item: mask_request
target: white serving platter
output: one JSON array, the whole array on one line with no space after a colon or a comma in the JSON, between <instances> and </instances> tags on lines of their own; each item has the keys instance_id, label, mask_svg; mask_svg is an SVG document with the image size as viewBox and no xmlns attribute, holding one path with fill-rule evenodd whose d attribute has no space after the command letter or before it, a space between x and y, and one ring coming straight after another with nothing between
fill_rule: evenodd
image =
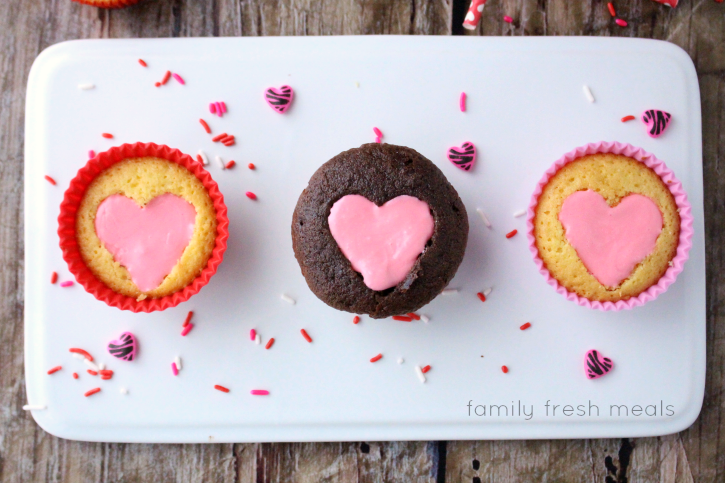
<instances>
[{"instance_id":1,"label":"white serving platter","mask_svg":"<svg viewBox=\"0 0 725 483\"><path fill-rule=\"evenodd\" d=\"M700 413L705 383L705 268L700 101L696 73L688 54L672 44L649 40L586 38L337 37L333 38L253 38L74 41L53 46L38 56L29 77L26 113L25 216L25 361L28 403L47 407L32 413L39 425L56 436L89 441L184 442L634 437L672 433L688 427ZM315 170L336 153L374 140L374 125L384 133L383 141L412 147L436 163L459 192L469 212L470 234L465 260L451 285L459 292L440 296L418 312L430 316L430 323L363 319L355 326L351 315L328 308L309 291L292 253L289 222L298 196ZM48 283L54 270L63 282L71 277L58 249L57 218L63 192L92 149L98 152L123 142L163 143L193 155L200 149L239 164L224 172L213 162L208 168L224 194L230 217L229 248L216 276L201 292L176 308L152 314L134 314L104 305L76 284L68 289ZM526 207L537 180L556 159L577 146L602 140L628 142L663 159L682 181L692 203L695 233L690 258L675 284L655 301L630 311L604 312L582 308L558 295L538 273L526 246L525 219L512 214ZM619 122L621 117L651 108L665 109L674 116L669 130L659 139L649 138L641 121ZM122 331L133 331L141 345L137 362L116 361L104 349ZM477 146L480 158L472 172L462 172L446 160L446 149L468 140ZM594 347L615 361L615 370L599 380L585 379L583 354ZM262 99L265 87L292 85L296 100L286 115L273 112ZM69 347L83 347L116 373L110 382L86 374L86 365L69 355ZM230 149L213 142L197 121L203 116L216 132L236 134L237 144ZM221 119L208 113L208 102L225 101L229 112ZM186 338L179 335L187 311L193 310L195 327ZM186 80L154 87L168 69ZM419 382L414 366L432 365L425 384ZM183 370L174 378L169 367L175 356L183 358ZM474 295L489 286L494 288L483 305ZM248 340L251 327L262 335L261 347ZM467 112L458 111L460 92L468 93ZM493 225L487 229L475 209L483 209ZM589 85L597 101L590 104L581 89ZM533 408L533 417L518 414L518 404ZM269 397L251 396L251 389L269 389ZM303 327L315 341L309 345L298 332ZM89 398L82 394L97 385L103 391ZM215 390L214 383L231 388L229 395ZM295 298L296 306L280 300L283 293ZM43 175L55 177L59 186L50 186ZM270 336L276 339L273 349L263 349ZM64 368L51 376L45 373L58 364ZM256 192L258 201L246 199L245 191ZM520 234L509 240L504 235L515 228ZM369 363L380 352L384 359Z\"/></svg>"}]
</instances>

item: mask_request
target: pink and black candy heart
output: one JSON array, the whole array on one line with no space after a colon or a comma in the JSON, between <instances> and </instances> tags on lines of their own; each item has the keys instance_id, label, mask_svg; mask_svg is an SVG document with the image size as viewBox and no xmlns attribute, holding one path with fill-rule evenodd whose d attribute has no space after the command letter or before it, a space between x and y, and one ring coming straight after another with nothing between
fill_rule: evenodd
<instances>
[{"instance_id":1,"label":"pink and black candy heart","mask_svg":"<svg viewBox=\"0 0 725 483\"><path fill-rule=\"evenodd\" d=\"M265 98L268 104L276 111L280 113L285 113L290 106L294 95L293 90L289 85L283 85L279 89L272 87L268 88L265 92Z\"/></svg>"},{"instance_id":2,"label":"pink and black candy heart","mask_svg":"<svg viewBox=\"0 0 725 483\"><path fill-rule=\"evenodd\" d=\"M476 147L470 142L465 142L459 147L455 146L450 148L447 154L449 161L459 168L465 171L469 171L474 165L476 157Z\"/></svg>"},{"instance_id":3,"label":"pink and black candy heart","mask_svg":"<svg viewBox=\"0 0 725 483\"><path fill-rule=\"evenodd\" d=\"M647 127L649 136L653 138L659 137L668 127L672 117L671 114L661 110L649 109L642 114L642 120Z\"/></svg>"},{"instance_id":4,"label":"pink and black candy heart","mask_svg":"<svg viewBox=\"0 0 725 483\"><path fill-rule=\"evenodd\" d=\"M603 357L599 351L595 350L589 350L585 357L585 364L586 374L589 379L595 379L603 376L609 373L613 367L613 363L611 359L606 357Z\"/></svg>"},{"instance_id":5,"label":"pink and black candy heart","mask_svg":"<svg viewBox=\"0 0 725 483\"><path fill-rule=\"evenodd\" d=\"M133 361L136 357L138 347L136 338L131 332L125 332L120 335L119 340L112 340L108 345L108 350L111 355L119 359L126 361Z\"/></svg>"}]
</instances>

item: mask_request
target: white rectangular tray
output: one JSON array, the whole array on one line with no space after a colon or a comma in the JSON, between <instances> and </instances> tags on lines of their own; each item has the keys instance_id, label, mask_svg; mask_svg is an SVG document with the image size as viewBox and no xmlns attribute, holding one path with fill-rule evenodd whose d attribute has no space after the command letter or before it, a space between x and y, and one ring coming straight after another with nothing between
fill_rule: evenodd
<instances>
[{"instance_id":1,"label":"white rectangular tray","mask_svg":"<svg viewBox=\"0 0 725 483\"><path fill-rule=\"evenodd\" d=\"M688 427L700 412L705 382L705 272L700 103L697 78L690 57L673 44L646 40L587 38L338 37L334 38L252 38L76 41L55 45L39 55L30 74L27 98L25 188L25 368L29 403L48 406L32 413L39 425L54 435L78 440L156 442L542 438L644 436L671 433ZM439 297L419 312L430 316L430 324L368 319L353 326L352 315L330 309L309 291L291 251L290 224L295 201L314 171L336 153L374 140L373 125L383 130L385 142L410 146L436 163L458 190L469 212L470 234L465 260L452 284L460 292ZM238 163L234 169L208 168L225 196L230 218L229 248L215 278L190 301L161 313L135 314L108 307L76 285L67 289L48 283L53 270L64 280L71 278L58 247L56 219L63 192L92 149L98 152L124 142L165 143L193 155L200 149ZM682 181L693 207L695 233L689 262L675 284L654 302L630 311L605 313L580 307L554 292L537 272L527 248L524 219L511 214L526 207L537 180L558 157L577 146L604 140L629 142L662 158ZM622 124L620 117L650 108L666 109L675 119L665 136L649 139L640 120ZM116 361L104 349L122 331L135 332L141 346L137 362ZM584 378L583 355L594 347L613 359L616 366L610 375L592 382ZM473 172L462 172L445 160L448 147L473 141L481 153ZM286 116L272 112L263 99L264 88L286 84L295 88L295 102ZM85 373L86 366L67 352L70 347L84 347L116 373L111 381L102 381ZM657 405L657 416L610 415L610 405ZM236 134L237 145L230 149L213 142L197 122L203 116L216 132ZM563 405L597 405L601 414L564 416ZM250 328L277 342L270 351L249 341ZM180 74L186 82L153 87L167 69ZM211 101L225 101L229 111L222 119L207 113ZM181 324L188 310L195 310L193 332L181 338ZM425 385L415 376L414 365L432 365ZM169 365L178 354L184 369L174 378ZM483 208L494 226L487 229L475 211ZM489 299L483 305L474 294L493 286ZM458 111L460 92L468 93L468 111ZM581 90L589 84L597 102L589 103ZM519 402L535 412L530 419L518 413ZM251 397L250 389L269 389L268 397ZM86 399L82 393L98 385L102 392ZM298 332L304 327L315 341L309 345ZM294 306L279 299L284 292L298 301ZM213 389L214 383L230 387L229 395ZM58 364L64 368L50 377L45 372ZM53 187L42 178L47 173L59 182ZM259 195L255 203L244 197L247 190ZM368 360L380 352L385 357L373 365ZM503 235L515 228L520 234L509 240ZM94 83L93 90L79 90L82 83ZM485 404L487 417L473 414Z\"/></svg>"}]
</instances>

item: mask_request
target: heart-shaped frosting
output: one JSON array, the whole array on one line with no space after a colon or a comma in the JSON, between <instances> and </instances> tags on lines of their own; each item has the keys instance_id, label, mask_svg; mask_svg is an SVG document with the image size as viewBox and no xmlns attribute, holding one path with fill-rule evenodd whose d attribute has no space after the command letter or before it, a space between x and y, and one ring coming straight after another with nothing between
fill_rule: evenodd
<instances>
[{"instance_id":1,"label":"heart-shaped frosting","mask_svg":"<svg viewBox=\"0 0 725 483\"><path fill-rule=\"evenodd\" d=\"M476 159L476 149L472 142L465 142L459 147L456 146L449 148L447 155L449 160L457 167L465 171L469 171L473 166Z\"/></svg>"},{"instance_id":2,"label":"heart-shaped frosting","mask_svg":"<svg viewBox=\"0 0 725 483\"><path fill-rule=\"evenodd\" d=\"M576 251L581 260L590 273L605 287L616 287L632 273L633 269L655 249L657 239L663 227L662 215L656 204L648 197L638 194L631 194L622 199L618 205L610 207L601 195L591 190L577 191L567 197L559 214L559 219L565 230L566 239Z\"/></svg>"},{"instance_id":3,"label":"heart-shaped frosting","mask_svg":"<svg viewBox=\"0 0 725 483\"><path fill-rule=\"evenodd\" d=\"M265 99L270 107L272 107L276 112L285 113L289 108L293 99L294 93L293 89L289 85L284 85L279 88L271 87L265 91Z\"/></svg>"},{"instance_id":4,"label":"heart-shaped frosting","mask_svg":"<svg viewBox=\"0 0 725 483\"><path fill-rule=\"evenodd\" d=\"M662 135L669 125L671 120L671 114L661 110L652 109L645 111L642 115L642 120L647 127L648 135L653 138L656 138Z\"/></svg>"},{"instance_id":5,"label":"heart-shaped frosting","mask_svg":"<svg viewBox=\"0 0 725 483\"><path fill-rule=\"evenodd\" d=\"M111 355L119 359L126 361L133 361L136 357L138 346L135 336L129 332L123 332L118 340L112 340L108 345L108 350Z\"/></svg>"},{"instance_id":6,"label":"heart-shaped frosting","mask_svg":"<svg viewBox=\"0 0 725 483\"><path fill-rule=\"evenodd\" d=\"M609 373L613 368L613 363L611 359L603 356L598 350L589 350L585 357L585 369L588 379L595 379L603 376Z\"/></svg>"},{"instance_id":7,"label":"heart-shaped frosting","mask_svg":"<svg viewBox=\"0 0 725 483\"><path fill-rule=\"evenodd\" d=\"M434 220L428 204L414 197L406 195L398 196L379 207L361 195L345 195L332 206L328 220L331 233L345 257L349 260L354 270L362 274L365 285L371 289L377 291L388 289L403 281L412 268L434 231Z\"/></svg>"},{"instance_id":8,"label":"heart-shaped frosting","mask_svg":"<svg viewBox=\"0 0 725 483\"><path fill-rule=\"evenodd\" d=\"M99 206L95 220L95 227L97 235L105 247L113 256L115 260L127 269L134 283L141 292L148 292L158 287L178 262L184 250L188 245L194 231L196 211L193 205L178 196L168 193L155 197L144 208L125 196L117 194L108 197Z\"/></svg>"}]
</instances>

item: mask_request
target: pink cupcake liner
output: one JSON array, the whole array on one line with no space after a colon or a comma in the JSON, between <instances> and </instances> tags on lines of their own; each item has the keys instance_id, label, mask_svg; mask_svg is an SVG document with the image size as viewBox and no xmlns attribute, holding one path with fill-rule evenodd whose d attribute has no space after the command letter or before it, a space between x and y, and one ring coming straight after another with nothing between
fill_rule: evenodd
<instances>
[{"instance_id":1,"label":"pink cupcake liner","mask_svg":"<svg viewBox=\"0 0 725 483\"><path fill-rule=\"evenodd\" d=\"M538 183L532 195L527 214L527 236L529 243L529 249L541 274L548 284L567 299L585 307L606 311L628 310L655 299L667 290L683 269L692 245L693 227L693 219L689 202L681 183L665 163L646 151L626 143L612 142L598 142L579 147L565 154L546 171ZM680 231L677 251L671 265L659 281L637 296L629 299L615 302L592 301L566 289L552 276L539 256L535 241L533 220L539 197L544 187L558 170L567 164L583 156L596 153L607 153L620 154L640 161L657 173L672 193L679 210L680 220Z\"/></svg>"},{"instance_id":2,"label":"pink cupcake liner","mask_svg":"<svg viewBox=\"0 0 725 483\"><path fill-rule=\"evenodd\" d=\"M98 154L79 170L66 191L60 209L58 234L63 257L72 273L85 290L110 306L134 312L149 312L165 310L187 300L201 289L216 272L227 246L228 233L228 221L226 204L217 184L199 162L178 150L167 146L150 143L122 144ZM217 234L214 247L207 265L197 277L186 287L172 294L155 299L140 300L117 293L95 277L82 259L77 242L75 228L77 211L89 185L102 171L123 159L150 156L165 159L183 166L198 178L207 190L215 208L217 220Z\"/></svg>"}]
</instances>

